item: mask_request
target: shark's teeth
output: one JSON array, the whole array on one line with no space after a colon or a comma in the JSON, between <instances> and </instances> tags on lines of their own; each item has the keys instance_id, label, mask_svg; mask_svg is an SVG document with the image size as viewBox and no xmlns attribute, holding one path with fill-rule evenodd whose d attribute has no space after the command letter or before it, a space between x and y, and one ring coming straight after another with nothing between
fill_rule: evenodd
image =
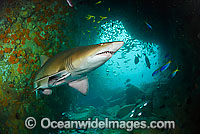
<instances>
[{"instance_id":1,"label":"shark's teeth","mask_svg":"<svg viewBox=\"0 0 200 134\"><path fill-rule=\"evenodd\" d=\"M106 51L96 54L97 55L111 53L109 54L114 54L116 52L110 51Z\"/></svg>"}]
</instances>

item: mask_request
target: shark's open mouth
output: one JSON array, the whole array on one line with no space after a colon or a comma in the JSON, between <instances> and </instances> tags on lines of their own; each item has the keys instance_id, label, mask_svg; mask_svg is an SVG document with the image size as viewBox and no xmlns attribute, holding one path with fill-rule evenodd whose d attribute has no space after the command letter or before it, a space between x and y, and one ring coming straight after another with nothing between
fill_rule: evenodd
<instances>
[{"instance_id":1,"label":"shark's open mouth","mask_svg":"<svg viewBox=\"0 0 200 134\"><path fill-rule=\"evenodd\" d=\"M116 52L110 51L106 51L96 54L97 55L106 54L111 54L112 55Z\"/></svg>"}]
</instances>

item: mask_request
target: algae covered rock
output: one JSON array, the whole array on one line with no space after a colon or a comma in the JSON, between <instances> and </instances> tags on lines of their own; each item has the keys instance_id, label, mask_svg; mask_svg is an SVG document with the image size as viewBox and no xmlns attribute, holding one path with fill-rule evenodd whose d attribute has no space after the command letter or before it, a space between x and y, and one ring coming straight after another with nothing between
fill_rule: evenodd
<instances>
[{"instance_id":1,"label":"algae covered rock","mask_svg":"<svg viewBox=\"0 0 200 134\"><path fill-rule=\"evenodd\" d=\"M34 9L33 11L33 8L22 8L20 12L19 13L20 17L25 18L26 18L30 17L33 13Z\"/></svg>"},{"instance_id":2,"label":"algae covered rock","mask_svg":"<svg viewBox=\"0 0 200 134\"><path fill-rule=\"evenodd\" d=\"M118 117L116 118L122 118L129 114L134 108L135 106L135 104L129 104L131 105L126 105L122 107L121 107L116 116Z\"/></svg>"},{"instance_id":3,"label":"algae covered rock","mask_svg":"<svg viewBox=\"0 0 200 134\"><path fill-rule=\"evenodd\" d=\"M8 27L9 23L5 17L0 17L0 28L1 32L5 31L6 27Z\"/></svg>"},{"instance_id":4,"label":"algae covered rock","mask_svg":"<svg viewBox=\"0 0 200 134\"><path fill-rule=\"evenodd\" d=\"M114 117L116 117L117 114L120 109L120 106L119 105L115 105L117 106L109 107L110 108L106 109L106 112L110 115Z\"/></svg>"},{"instance_id":5,"label":"algae covered rock","mask_svg":"<svg viewBox=\"0 0 200 134\"><path fill-rule=\"evenodd\" d=\"M136 103L138 99L143 99L145 96L144 92L142 90L135 86L130 84L127 85L126 94L126 98L127 104L132 104Z\"/></svg>"},{"instance_id":6,"label":"algae covered rock","mask_svg":"<svg viewBox=\"0 0 200 134\"><path fill-rule=\"evenodd\" d=\"M84 108L78 111L80 112L76 113L72 113L70 117L71 120L87 120L88 118L92 118L94 115L96 110L93 106L89 106L89 107Z\"/></svg>"}]
</instances>

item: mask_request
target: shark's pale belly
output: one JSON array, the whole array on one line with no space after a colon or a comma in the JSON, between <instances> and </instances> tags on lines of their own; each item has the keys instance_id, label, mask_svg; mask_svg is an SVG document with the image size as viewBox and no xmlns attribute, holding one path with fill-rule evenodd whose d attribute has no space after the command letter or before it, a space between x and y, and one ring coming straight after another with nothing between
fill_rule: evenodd
<instances>
[{"instance_id":1,"label":"shark's pale belly","mask_svg":"<svg viewBox=\"0 0 200 134\"><path fill-rule=\"evenodd\" d=\"M54 76L49 78L48 85L49 88L60 86L64 84L67 84L71 82L82 78L86 76L87 75L73 75L69 73L62 73L60 77L56 77Z\"/></svg>"}]
</instances>

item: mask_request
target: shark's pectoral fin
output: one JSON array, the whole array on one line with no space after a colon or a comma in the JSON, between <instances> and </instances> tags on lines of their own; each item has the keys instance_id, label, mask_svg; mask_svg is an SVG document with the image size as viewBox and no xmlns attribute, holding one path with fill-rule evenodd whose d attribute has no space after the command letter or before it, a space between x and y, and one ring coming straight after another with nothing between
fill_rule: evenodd
<instances>
[{"instance_id":1,"label":"shark's pectoral fin","mask_svg":"<svg viewBox=\"0 0 200 134\"><path fill-rule=\"evenodd\" d=\"M76 89L84 95L86 95L88 91L88 86L89 88L88 83L88 78L86 77L79 79L75 81L70 82L69 85L71 87Z\"/></svg>"}]
</instances>

